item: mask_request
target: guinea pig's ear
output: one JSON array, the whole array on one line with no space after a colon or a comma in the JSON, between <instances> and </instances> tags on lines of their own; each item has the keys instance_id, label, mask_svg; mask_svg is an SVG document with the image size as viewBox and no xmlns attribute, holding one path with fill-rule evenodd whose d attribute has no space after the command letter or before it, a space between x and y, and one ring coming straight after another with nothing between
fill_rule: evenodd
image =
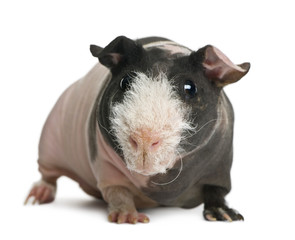
<instances>
[{"instance_id":1,"label":"guinea pig's ear","mask_svg":"<svg viewBox=\"0 0 295 240\"><path fill-rule=\"evenodd\" d=\"M206 77L213 81L218 87L222 87L228 84L236 82L241 79L245 75L246 75L250 68L250 63L247 62L242 64L236 65L233 63L231 61L227 56L214 46L209 45L202 48L197 51L198 52L193 52L190 56L190 61L195 62L201 63L205 70Z\"/></svg>"},{"instance_id":2,"label":"guinea pig's ear","mask_svg":"<svg viewBox=\"0 0 295 240\"><path fill-rule=\"evenodd\" d=\"M103 48L96 45L90 45L90 51L94 57L98 57L99 53L102 53L100 52L104 49Z\"/></svg>"},{"instance_id":3,"label":"guinea pig's ear","mask_svg":"<svg viewBox=\"0 0 295 240\"><path fill-rule=\"evenodd\" d=\"M104 65L110 69L112 71L118 67L122 67L122 66L127 64L131 64L137 61L141 58L143 50L142 46L137 44L136 42L124 36L119 36L103 49L97 46L93 45L90 46L90 50L93 56L98 58L100 63Z\"/></svg>"}]
</instances>

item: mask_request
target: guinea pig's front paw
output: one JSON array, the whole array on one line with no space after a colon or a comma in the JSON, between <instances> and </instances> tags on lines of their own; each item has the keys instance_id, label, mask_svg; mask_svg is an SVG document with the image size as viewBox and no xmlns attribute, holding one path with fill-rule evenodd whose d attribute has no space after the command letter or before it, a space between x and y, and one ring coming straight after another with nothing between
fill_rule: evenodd
<instances>
[{"instance_id":1,"label":"guinea pig's front paw","mask_svg":"<svg viewBox=\"0 0 295 240\"><path fill-rule=\"evenodd\" d=\"M204 209L203 214L204 218L208 221L226 221L230 222L235 221L244 221L244 219L242 215L240 213L233 209L226 207L228 206L224 206L222 207L211 207L207 209Z\"/></svg>"},{"instance_id":2,"label":"guinea pig's front paw","mask_svg":"<svg viewBox=\"0 0 295 240\"><path fill-rule=\"evenodd\" d=\"M149 223L149 219L145 214L137 212L136 207L134 203L134 197L131 191L127 188L123 186L110 186L102 190L104 198L108 203L108 209L109 213L108 218L110 222L123 223L128 223L135 224L138 222L145 223Z\"/></svg>"},{"instance_id":3,"label":"guinea pig's front paw","mask_svg":"<svg viewBox=\"0 0 295 240\"><path fill-rule=\"evenodd\" d=\"M149 218L144 214L143 213L139 213L136 211L131 213L127 212L114 211L110 212L108 218L110 222L115 222L119 224L124 223L128 223L135 224L138 222L144 223L148 223L149 222Z\"/></svg>"}]
</instances>

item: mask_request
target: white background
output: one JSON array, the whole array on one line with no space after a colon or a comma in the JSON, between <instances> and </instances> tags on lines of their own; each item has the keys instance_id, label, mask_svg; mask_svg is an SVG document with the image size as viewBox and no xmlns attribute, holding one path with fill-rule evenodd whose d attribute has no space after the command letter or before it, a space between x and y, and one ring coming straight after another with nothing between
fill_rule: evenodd
<instances>
[{"instance_id":1,"label":"white background","mask_svg":"<svg viewBox=\"0 0 295 240\"><path fill-rule=\"evenodd\" d=\"M294 31L295 15L292 1L164 1L156 0L142 1L30 1L2 0L0 4L0 137L0 239L127 239L268 239L294 239L294 218L295 212L294 181L294 163L295 159L294 148L295 125L294 74L295 36ZM234 164L232 170L233 189L226 199L230 205L240 211L245 217L245 222L230 223L212 223L204 221L202 217L202 206L189 210L174 208L160 208L145 211L151 219L150 224L138 224L134 226L107 223L105 204L92 199L82 192L76 183L65 178L60 179L56 201L52 204L40 206L23 206L24 199L32 183L40 178L37 168L37 147L41 130L48 113L63 90L74 81L83 76L97 61L89 53L89 44L106 45L118 35L125 35L131 38L137 38L154 35L166 37L196 50L209 43L219 47L234 63L251 62L251 70L241 81L225 88L234 106L236 119L234 145Z\"/></svg>"}]
</instances>

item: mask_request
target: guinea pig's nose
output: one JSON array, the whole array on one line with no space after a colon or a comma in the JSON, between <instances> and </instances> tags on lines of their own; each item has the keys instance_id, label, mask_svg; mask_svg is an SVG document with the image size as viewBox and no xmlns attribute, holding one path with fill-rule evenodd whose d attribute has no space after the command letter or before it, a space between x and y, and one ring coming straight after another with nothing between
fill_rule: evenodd
<instances>
[{"instance_id":1,"label":"guinea pig's nose","mask_svg":"<svg viewBox=\"0 0 295 240\"><path fill-rule=\"evenodd\" d=\"M137 150L139 146L141 150L141 148L142 148L149 151L150 150L155 150L160 146L161 142L162 141L158 138L154 138L150 136L141 136L139 137L135 135L136 136L131 136L129 137L129 141L133 149L136 150Z\"/></svg>"}]
</instances>

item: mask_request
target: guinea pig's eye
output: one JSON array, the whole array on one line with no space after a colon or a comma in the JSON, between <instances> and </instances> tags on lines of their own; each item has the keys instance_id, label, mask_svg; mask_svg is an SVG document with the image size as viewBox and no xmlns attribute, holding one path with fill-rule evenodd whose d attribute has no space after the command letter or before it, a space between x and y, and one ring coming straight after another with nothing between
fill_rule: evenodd
<instances>
[{"instance_id":1,"label":"guinea pig's eye","mask_svg":"<svg viewBox=\"0 0 295 240\"><path fill-rule=\"evenodd\" d=\"M184 84L184 91L186 95L188 98L192 98L195 97L195 96L197 92L197 88L193 82L189 80L186 80Z\"/></svg>"},{"instance_id":2,"label":"guinea pig's eye","mask_svg":"<svg viewBox=\"0 0 295 240\"><path fill-rule=\"evenodd\" d=\"M120 84L120 88L124 91L129 89L133 78L135 77L135 74L134 73L130 73L128 74L127 74L121 79Z\"/></svg>"}]
</instances>

